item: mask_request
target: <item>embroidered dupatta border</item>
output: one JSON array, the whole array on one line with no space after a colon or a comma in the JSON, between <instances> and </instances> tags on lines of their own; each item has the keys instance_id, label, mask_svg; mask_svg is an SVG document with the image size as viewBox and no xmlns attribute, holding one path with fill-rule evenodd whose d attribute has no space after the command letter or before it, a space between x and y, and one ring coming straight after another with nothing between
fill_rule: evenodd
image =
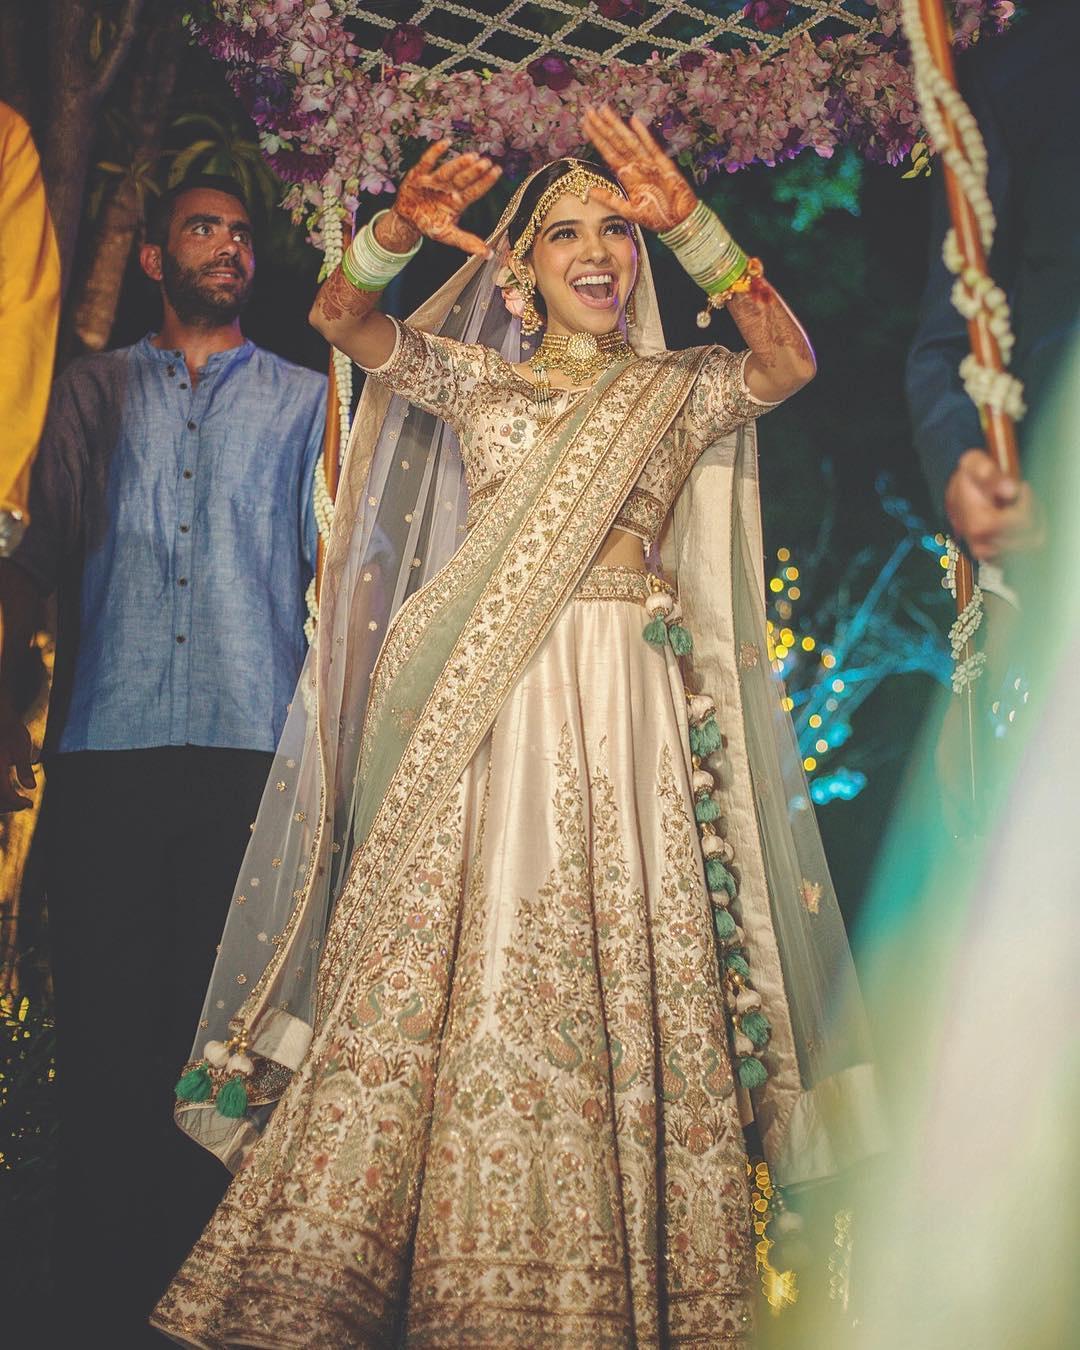
<instances>
[{"instance_id":1,"label":"embroidered dupatta border","mask_svg":"<svg viewBox=\"0 0 1080 1350\"><path fill-rule=\"evenodd\" d=\"M320 1013L338 995L356 946L362 941L371 902L409 866L424 826L437 811L486 736L509 691L546 636L605 537L650 454L684 404L708 349L691 349L635 362L623 370L593 399L524 516L458 636L384 793L367 836L353 858L353 874L341 895L323 953L319 997ZM498 498L485 513L485 521L499 518Z\"/></svg>"}]
</instances>

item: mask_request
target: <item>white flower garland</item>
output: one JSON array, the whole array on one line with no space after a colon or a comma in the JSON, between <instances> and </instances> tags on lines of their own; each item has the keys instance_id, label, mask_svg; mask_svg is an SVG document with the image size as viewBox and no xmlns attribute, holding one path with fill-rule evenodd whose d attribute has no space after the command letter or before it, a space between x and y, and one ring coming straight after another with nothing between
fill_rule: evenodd
<instances>
[{"instance_id":1,"label":"white flower garland","mask_svg":"<svg viewBox=\"0 0 1080 1350\"><path fill-rule=\"evenodd\" d=\"M914 85L928 137L954 175L973 212L985 255L990 256L997 220L986 188L988 164L986 149L977 122L960 93L938 67L930 52L918 0L900 0L901 18L911 51ZM999 348L1003 363L1009 364L1015 344L1009 304L1004 292L985 271L966 265L954 228L947 229L941 253L946 267L957 278L950 294L954 307L969 322L982 312ZM959 371L965 390L975 404L1019 420L1024 414L1023 385L1013 374L989 368L971 352L960 362ZM982 623L982 591L975 585L971 598L952 626L949 636L954 665L951 687L958 694L980 677L986 658L981 652L965 658L964 653ZM960 552L951 538L947 542L949 563L943 584L956 596L956 566Z\"/></svg>"},{"instance_id":2,"label":"white flower garland","mask_svg":"<svg viewBox=\"0 0 1080 1350\"><path fill-rule=\"evenodd\" d=\"M337 396L338 436L339 457L348 440L351 427L351 409L353 389L353 365L348 355L333 347L331 351ZM320 280L324 280L341 264L344 248L342 216L337 198L327 190L322 221L324 260L320 273ZM328 542L333 519L334 503L327 484L324 456L319 456L314 472L314 511L318 534L324 545ZM316 583L313 577L306 594L308 616L304 630L309 644L313 641L318 612Z\"/></svg>"},{"instance_id":3,"label":"white flower garland","mask_svg":"<svg viewBox=\"0 0 1080 1350\"><path fill-rule=\"evenodd\" d=\"M976 584L973 588L971 599L955 620L949 632L950 649L954 664L951 678L953 691L958 694L978 679L986 663L985 653L975 652L969 657L964 657L964 652L980 626L983 615L982 591Z\"/></svg>"}]
</instances>

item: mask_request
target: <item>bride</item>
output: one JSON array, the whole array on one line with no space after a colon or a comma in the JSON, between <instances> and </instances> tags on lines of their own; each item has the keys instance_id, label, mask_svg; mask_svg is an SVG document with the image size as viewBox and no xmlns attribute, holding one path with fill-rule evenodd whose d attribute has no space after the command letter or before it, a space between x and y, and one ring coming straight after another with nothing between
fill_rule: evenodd
<instances>
[{"instance_id":1,"label":"bride","mask_svg":"<svg viewBox=\"0 0 1080 1350\"><path fill-rule=\"evenodd\" d=\"M370 374L346 454L323 581L318 636L287 724L232 905L191 1061L177 1088L179 1123L238 1173L228 1194L156 1309L153 1323L181 1343L203 1346L724 1346L750 1343L755 1260L747 1157L764 1155L781 1183L820 1181L874 1150L873 1090L848 953L790 728L771 675L765 641L753 420L813 377L813 351L788 308L640 124L599 107L582 124L607 165L558 159L524 182L486 243L458 223L500 173L488 160L435 144L403 179L393 207L363 228L313 306L314 326ZM726 302L748 348L665 350L641 227L656 231L707 293L704 317ZM427 236L460 246L471 258L406 324L378 312L379 294Z\"/></svg>"}]
</instances>

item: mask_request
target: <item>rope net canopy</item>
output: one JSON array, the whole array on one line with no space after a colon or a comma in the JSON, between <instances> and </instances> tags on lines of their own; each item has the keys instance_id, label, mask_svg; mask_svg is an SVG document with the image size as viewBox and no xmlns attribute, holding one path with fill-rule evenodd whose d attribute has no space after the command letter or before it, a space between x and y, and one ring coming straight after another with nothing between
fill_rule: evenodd
<instances>
[{"instance_id":1,"label":"rope net canopy","mask_svg":"<svg viewBox=\"0 0 1080 1350\"><path fill-rule=\"evenodd\" d=\"M416 6L349 4L353 34L369 48L360 63L365 70L386 65L387 55L382 48L388 34L402 26L401 13L408 10L407 22L424 33L424 47L415 60L404 63L405 70L441 75L460 70L523 69L542 57L558 56L570 63L617 59L637 64L648 61L653 53L672 58L707 47L719 51L755 46L771 56L801 34L816 28L819 37L854 32L865 35L875 30L872 6L857 0L808 0L788 6L767 3L759 8L765 27L751 18L754 5L723 5L711 0L667 0L666 4L643 0L610 0L604 4L549 0L541 6L526 0L480 0L468 6L450 0L429 0ZM787 19L774 26L769 20L783 9Z\"/></svg>"},{"instance_id":2,"label":"rope net canopy","mask_svg":"<svg viewBox=\"0 0 1080 1350\"><path fill-rule=\"evenodd\" d=\"M289 188L285 204L317 229L324 206L351 211L362 192L390 192L423 143L448 136L457 150L474 149L499 161L511 179L553 157L581 152L580 118L587 105L608 101L624 115L636 112L698 181L755 163L774 164L808 149L827 157L840 145L852 145L869 158L896 164L905 158L921 131L896 0L471 0L203 0L188 19L194 38L226 65L230 83L257 125L264 153ZM1011 0L946 0L959 46L1004 25L1013 13Z\"/></svg>"}]
</instances>

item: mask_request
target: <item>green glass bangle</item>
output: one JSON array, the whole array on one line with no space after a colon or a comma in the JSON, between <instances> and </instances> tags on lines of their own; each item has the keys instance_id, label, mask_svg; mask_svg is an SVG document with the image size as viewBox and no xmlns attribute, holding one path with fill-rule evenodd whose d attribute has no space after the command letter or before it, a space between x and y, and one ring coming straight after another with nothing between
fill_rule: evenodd
<instances>
[{"instance_id":1,"label":"green glass bangle","mask_svg":"<svg viewBox=\"0 0 1080 1350\"><path fill-rule=\"evenodd\" d=\"M731 285L745 274L749 264L749 257L740 249L738 259L727 271L718 278L702 284L702 289L710 296L721 293L730 288Z\"/></svg>"},{"instance_id":2,"label":"green glass bangle","mask_svg":"<svg viewBox=\"0 0 1080 1350\"><path fill-rule=\"evenodd\" d=\"M363 280L359 274L355 271L351 263L348 250L343 254L340 266L340 270L351 287L359 291L369 293L376 293L384 289L387 282L379 284L372 284Z\"/></svg>"}]
</instances>

